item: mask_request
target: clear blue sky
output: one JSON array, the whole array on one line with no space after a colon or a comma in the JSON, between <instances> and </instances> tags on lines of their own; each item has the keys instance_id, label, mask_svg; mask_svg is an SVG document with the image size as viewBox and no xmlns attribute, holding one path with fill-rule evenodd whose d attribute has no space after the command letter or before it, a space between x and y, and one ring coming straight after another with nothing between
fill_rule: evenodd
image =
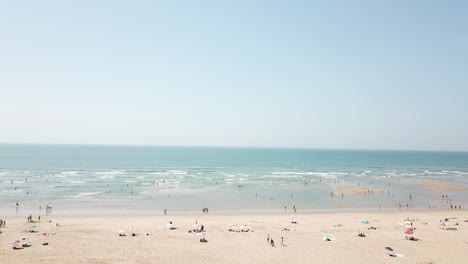
<instances>
[{"instance_id":1,"label":"clear blue sky","mask_svg":"<svg viewBox=\"0 0 468 264\"><path fill-rule=\"evenodd\" d=\"M468 150L468 1L238 1L0 1L0 142L108 144L194 145L384 149Z\"/></svg>"}]
</instances>

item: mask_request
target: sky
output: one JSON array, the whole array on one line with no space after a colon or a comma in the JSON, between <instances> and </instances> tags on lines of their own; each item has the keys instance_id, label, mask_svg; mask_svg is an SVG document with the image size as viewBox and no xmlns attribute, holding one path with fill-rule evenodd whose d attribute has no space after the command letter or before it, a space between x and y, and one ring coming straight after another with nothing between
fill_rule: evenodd
<instances>
[{"instance_id":1,"label":"sky","mask_svg":"<svg viewBox=\"0 0 468 264\"><path fill-rule=\"evenodd\" d=\"M219 1L89 1L8 1L0 0L0 143L105 144L208 146L234 146L365 149L438 150L468 151L468 1L380 1L376 0L360 1Z\"/></svg>"}]
</instances>

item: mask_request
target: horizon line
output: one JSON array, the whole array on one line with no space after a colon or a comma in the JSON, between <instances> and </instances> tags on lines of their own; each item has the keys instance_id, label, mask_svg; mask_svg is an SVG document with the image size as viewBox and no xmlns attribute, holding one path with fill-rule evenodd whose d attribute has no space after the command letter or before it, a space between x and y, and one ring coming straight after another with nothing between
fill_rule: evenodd
<instances>
[{"instance_id":1,"label":"horizon line","mask_svg":"<svg viewBox=\"0 0 468 264\"><path fill-rule=\"evenodd\" d=\"M384 148L380 149L374 148L331 148L309 147L299 147L277 146L240 146L218 145L176 145L142 144L117 144L95 143L42 143L20 142L0 142L0 145L36 145L69 146L86 146L119 147L175 147L184 148L182 147L191 148L227 148L250 149L278 149L301 150L327 150L334 151L332 150L340 151L383 151L406 152L447 152L464 153L468 153L468 150L444 150L422 149L396 149Z\"/></svg>"}]
</instances>

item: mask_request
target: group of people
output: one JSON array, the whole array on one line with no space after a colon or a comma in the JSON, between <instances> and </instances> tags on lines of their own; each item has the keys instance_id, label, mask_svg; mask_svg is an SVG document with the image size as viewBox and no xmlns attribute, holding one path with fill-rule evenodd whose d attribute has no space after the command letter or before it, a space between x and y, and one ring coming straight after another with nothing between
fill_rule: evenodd
<instances>
[{"instance_id":1,"label":"group of people","mask_svg":"<svg viewBox=\"0 0 468 264\"><path fill-rule=\"evenodd\" d=\"M209 211L207 207L206 207L202 209L203 214L204 213L208 213L208 211Z\"/></svg>"},{"instance_id":2,"label":"group of people","mask_svg":"<svg viewBox=\"0 0 468 264\"><path fill-rule=\"evenodd\" d=\"M294 204L293 207L294 213L298 212L297 211L296 207L295 206ZM287 211L287 206L284 206L285 214Z\"/></svg>"},{"instance_id":3,"label":"group of people","mask_svg":"<svg viewBox=\"0 0 468 264\"><path fill-rule=\"evenodd\" d=\"M461 209L461 205L458 205L458 208L457 207L457 205L453 205L452 202L451 198L447 197L449 196L445 194L446 195L442 195L442 200L445 201L447 202L445 203L450 203L450 209L456 209Z\"/></svg>"},{"instance_id":4,"label":"group of people","mask_svg":"<svg viewBox=\"0 0 468 264\"><path fill-rule=\"evenodd\" d=\"M267 243L268 243L273 247L277 246L276 245L273 239L273 237L272 239L268 233L267 238ZM284 239L285 238L281 237L281 244L282 246L286 246L285 242L284 244Z\"/></svg>"},{"instance_id":5,"label":"group of people","mask_svg":"<svg viewBox=\"0 0 468 264\"><path fill-rule=\"evenodd\" d=\"M33 214L30 214L27 219L27 221L31 223L34 222L32 215ZM39 214L38 219L38 221L39 223L41 218Z\"/></svg>"},{"instance_id":6,"label":"group of people","mask_svg":"<svg viewBox=\"0 0 468 264\"><path fill-rule=\"evenodd\" d=\"M7 226L6 225L6 220L4 220L0 219L0 228L3 227Z\"/></svg>"}]
</instances>

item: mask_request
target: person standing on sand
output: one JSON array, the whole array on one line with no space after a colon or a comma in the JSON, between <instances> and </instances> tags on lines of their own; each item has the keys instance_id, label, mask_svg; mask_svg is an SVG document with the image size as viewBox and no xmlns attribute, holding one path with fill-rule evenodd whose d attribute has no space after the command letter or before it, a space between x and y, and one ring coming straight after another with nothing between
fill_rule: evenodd
<instances>
[{"instance_id":1,"label":"person standing on sand","mask_svg":"<svg viewBox=\"0 0 468 264\"><path fill-rule=\"evenodd\" d=\"M267 241L269 244L270 240L270 235L268 233L267 237Z\"/></svg>"},{"instance_id":2,"label":"person standing on sand","mask_svg":"<svg viewBox=\"0 0 468 264\"><path fill-rule=\"evenodd\" d=\"M16 217L18 215L19 205L18 201L16 204Z\"/></svg>"}]
</instances>

